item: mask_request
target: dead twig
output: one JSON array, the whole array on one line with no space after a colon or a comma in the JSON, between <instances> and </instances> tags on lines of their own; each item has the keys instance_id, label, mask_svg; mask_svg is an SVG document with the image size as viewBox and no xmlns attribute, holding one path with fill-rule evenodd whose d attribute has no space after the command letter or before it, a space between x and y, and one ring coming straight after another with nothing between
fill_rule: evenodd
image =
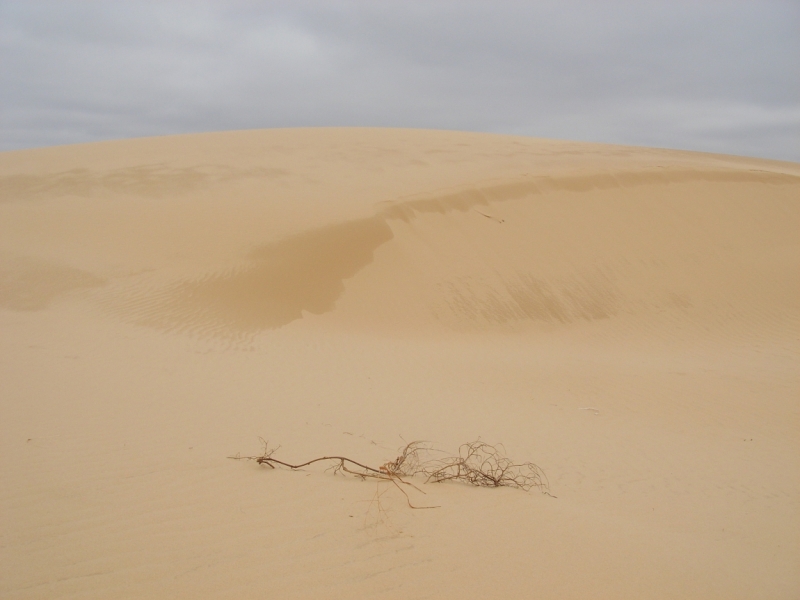
<instances>
[{"instance_id":1,"label":"dead twig","mask_svg":"<svg viewBox=\"0 0 800 600\"><path fill-rule=\"evenodd\" d=\"M401 485L408 486L425 495L425 492L409 481L402 479L414 475L418 463L418 451L424 447L422 442L413 442L405 446L395 460L386 463L377 469L361 463L347 457L335 455L319 457L299 464L294 464L276 459L272 456L279 448L270 448L268 442L262 439L264 450L260 456L231 456L227 458L239 460L251 460L274 469L279 465L294 470L298 470L316 463L325 462L334 462L329 468L335 474L344 473L358 477L364 480L368 478L390 482L403 494L409 507L413 509L421 509L438 508L438 506L417 506L413 504L407 492Z\"/></svg>"},{"instance_id":2,"label":"dead twig","mask_svg":"<svg viewBox=\"0 0 800 600\"><path fill-rule=\"evenodd\" d=\"M458 456L424 461L420 456L431 449L425 442L414 441L401 448L396 458L376 468L364 464L347 457L334 455L320 457L298 464L286 462L272 457L279 448L270 448L268 442L262 439L264 450L260 456L232 456L228 458L239 460L251 460L274 469L280 466L296 470L321 462L333 462L330 468L335 473L345 473L365 480L369 478L392 483L404 495L409 507L415 509L438 508L434 506L414 506L404 486L408 486L421 493L426 493L407 479L416 476L424 476L427 482L457 481L480 487L509 487L528 491L535 487L549 495L549 486L545 473L532 462L516 463L506 457L503 445L494 446L479 440L461 445Z\"/></svg>"},{"instance_id":3,"label":"dead twig","mask_svg":"<svg viewBox=\"0 0 800 600\"><path fill-rule=\"evenodd\" d=\"M546 493L550 487L543 471L532 462L516 463L506 457L502 444L495 446L479 440L461 445L458 456L448 457L422 464L419 473L426 476L428 482L457 481L480 487L509 487L528 491L535 487Z\"/></svg>"}]
</instances>

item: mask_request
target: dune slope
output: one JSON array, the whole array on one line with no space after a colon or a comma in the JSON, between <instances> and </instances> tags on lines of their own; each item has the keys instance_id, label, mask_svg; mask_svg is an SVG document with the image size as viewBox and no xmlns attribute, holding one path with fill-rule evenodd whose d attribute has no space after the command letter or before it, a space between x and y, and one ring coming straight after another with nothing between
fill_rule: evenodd
<instances>
[{"instance_id":1,"label":"dune slope","mask_svg":"<svg viewBox=\"0 0 800 600\"><path fill-rule=\"evenodd\" d=\"M0 590L4 598L276 597L375 598L794 598L800 594L800 285L800 165L685 152L466 133L368 129L289 129L164 137L0 153L0 476ZM281 447L276 455L295 462L334 452L380 466L407 441L419 439L451 452L474 438L503 444L510 457L537 462L550 479L550 494L418 482L413 502L440 508L414 511L391 485L336 476L322 468L276 472L226 456L261 452L260 436Z\"/></svg>"}]
</instances>

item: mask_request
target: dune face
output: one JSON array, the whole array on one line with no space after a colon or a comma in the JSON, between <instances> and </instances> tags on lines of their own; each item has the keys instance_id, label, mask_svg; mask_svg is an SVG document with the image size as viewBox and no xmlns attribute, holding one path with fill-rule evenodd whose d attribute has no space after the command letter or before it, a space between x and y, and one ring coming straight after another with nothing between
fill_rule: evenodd
<instances>
[{"instance_id":1,"label":"dune face","mask_svg":"<svg viewBox=\"0 0 800 600\"><path fill-rule=\"evenodd\" d=\"M448 132L365 129L289 129L154 138L2 153L0 159L0 397L2 407L0 593L5 598L277 597L296 598L794 598L800 596L800 282L800 166L791 163L663 150ZM320 467L294 472L227 460L229 455L260 453L262 436L289 462L340 453L376 466L393 459L405 440L427 440L448 452L479 437L543 468L552 494L418 482L413 502L440 508L414 511L392 485L336 476Z\"/></svg>"},{"instance_id":2,"label":"dune face","mask_svg":"<svg viewBox=\"0 0 800 600\"><path fill-rule=\"evenodd\" d=\"M248 255L246 267L220 273L212 273L197 279L183 281L167 288L164 292L126 305L122 312L131 315L136 322L166 329L180 328L207 335L225 335L230 333L253 334L266 329L275 329L303 317L303 310L313 314L323 314L334 309L336 300L344 291L344 280L351 277L372 261L374 249L394 237L390 227L379 219L361 219L297 234L253 249Z\"/></svg>"},{"instance_id":3,"label":"dune face","mask_svg":"<svg viewBox=\"0 0 800 600\"><path fill-rule=\"evenodd\" d=\"M0 307L14 311L32 311L45 309L61 296L73 291L97 287L105 284L104 280L83 271L55 263L27 258L7 257L0 264Z\"/></svg>"}]
</instances>

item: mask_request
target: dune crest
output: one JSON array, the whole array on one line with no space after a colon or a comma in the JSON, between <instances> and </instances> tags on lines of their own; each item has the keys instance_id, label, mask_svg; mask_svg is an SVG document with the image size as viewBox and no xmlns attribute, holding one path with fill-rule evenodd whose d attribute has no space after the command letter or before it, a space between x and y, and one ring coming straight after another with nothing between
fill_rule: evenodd
<instances>
[{"instance_id":1,"label":"dune crest","mask_svg":"<svg viewBox=\"0 0 800 600\"><path fill-rule=\"evenodd\" d=\"M133 322L168 330L192 331L199 335L242 336L280 327L303 317L303 313L320 315L334 310L348 280L372 263L375 250L395 237L394 229L404 232L396 243L404 247L417 243L420 234L411 223L426 216L468 212L484 229L461 225L462 238L448 240L450 254L470 254L468 235L494 240L495 257L482 257L467 268L451 262L426 275L416 294L425 298L426 306L403 319L403 326L427 328L430 317L456 329L482 324L501 324L528 320L563 323L604 319L620 314L692 308L692 294L664 278L682 271L703 277L697 262L707 261L705 268L715 272L724 266L710 256L721 249L697 240L704 251L688 260L668 240L659 248L625 247L626 238L654 236L664 238L660 218L690 224L696 236L709 237L717 226L715 212L725 207L715 200L713 210L702 215L688 204L703 203L704 183L779 186L788 200L800 184L797 175L761 170L662 169L658 170L603 172L558 177L540 176L446 190L376 204L374 217L356 219L293 234L248 250L239 265L185 279L124 293L125 301L107 303L113 312ZM490 231L507 221L478 210L501 203L517 205L503 208L508 219L532 223L538 206L546 208L551 222L563 224L563 235L572 235L570 223L609 219L601 204L609 197L627 214L641 214L645 228L634 232L619 230L614 233L614 244L599 248L587 264L540 270L544 262L562 263L558 248L532 243L524 238L533 232L510 227ZM684 187L642 212L649 187L663 197L663 188L668 185ZM750 212L791 211L791 204L770 205L760 201L754 187ZM438 250L401 267L405 270L425 270L419 266L442 261ZM557 215L549 207L562 196L566 207ZM619 281L636 278L636 290L621 288ZM763 243L777 243L763 238L749 252L763 252ZM392 303L375 291L372 298L375 304ZM440 244L442 236L437 234L428 244ZM738 222L737 227L750 227L751 221ZM252 169L238 177L254 177ZM629 200L625 207L618 205L621 198ZM397 321L396 311L385 320ZM737 235L731 230L726 239L733 240ZM203 184L204 177L186 188ZM129 186L142 194L143 186Z\"/></svg>"}]
</instances>

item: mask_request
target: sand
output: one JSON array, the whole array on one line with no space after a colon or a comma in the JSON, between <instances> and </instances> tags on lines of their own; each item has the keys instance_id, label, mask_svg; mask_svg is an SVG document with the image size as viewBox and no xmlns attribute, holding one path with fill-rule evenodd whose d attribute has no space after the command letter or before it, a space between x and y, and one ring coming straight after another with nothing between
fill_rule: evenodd
<instances>
[{"instance_id":1,"label":"sand","mask_svg":"<svg viewBox=\"0 0 800 600\"><path fill-rule=\"evenodd\" d=\"M721 598L799 598L800 583L800 164L717 155L469 133L368 129L286 129L149 138L0 153L0 595L4 598ZM279 448L275 456L296 462L335 452L377 466L392 458L405 441L424 440L447 452L474 438L503 444L509 457L539 464L549 478L550 494L419 482L412 501L437 509L413 510L390 484L345 477L320 469L274 470L226 457L261 453L260 436Z\"/></svg>"}]
</instances>

